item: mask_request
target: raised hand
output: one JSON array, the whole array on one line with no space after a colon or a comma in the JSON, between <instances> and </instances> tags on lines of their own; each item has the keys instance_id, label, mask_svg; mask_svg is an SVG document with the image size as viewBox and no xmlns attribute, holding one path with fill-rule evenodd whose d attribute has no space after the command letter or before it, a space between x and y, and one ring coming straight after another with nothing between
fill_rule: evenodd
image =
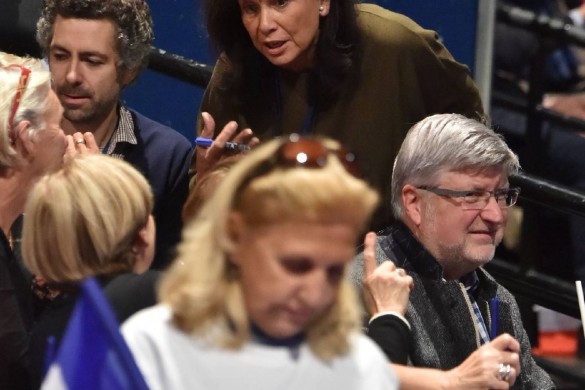
<instances>
[{"instance_id":1,"label":"raised hand","mask_svg":"<svg viewBox=\"0 0 585 390\"><path fill-rule=\"evenodd\" d=\"M234 120L225 125L214 140L213 144L209 148L196 147L196 172L199 177L204 175L222 158L235 153L224 148L226 142L230 141L232 142L246 144L251 147L255 146L260 142L258 138L254 136L252 130L248 128L243 130L236 134L238 126ZM206 112L202 112L203 128L199 136L206 138L213 138L215 131L215 122L212 116Z\"/></svg>"},{"instance_id":2,"label":"raised hand","mask_svg":"<svg viewBox=\"0 0 585 390\"><path fill-rule=\"evenodd\" d=\"M391 260L385 260L381 265L377 266L375 254L376 234L370 231L365 237L364 242L364 259L363 263L364 287L364 296L367 309L370 315L375 315L382 312L391 311L404 315L407 309L410 291L414 286L412 277L408 276L403 268L397 268Z\"/></svg>"},{"instance_id":3,"label":"raised hand","mask_svg":"<svg viewBox=\"0 0 585 390\"><path fill-rule=\"evenodd\" d=\"M67 161L72 158L78 155L83 154L96 154L101 152L95 140L93 133L89 132L82 133L77 132L75 134L66 136L67 142L67 147L65 151L64 157L64 161Z\"/></svg>"}]
</instances>

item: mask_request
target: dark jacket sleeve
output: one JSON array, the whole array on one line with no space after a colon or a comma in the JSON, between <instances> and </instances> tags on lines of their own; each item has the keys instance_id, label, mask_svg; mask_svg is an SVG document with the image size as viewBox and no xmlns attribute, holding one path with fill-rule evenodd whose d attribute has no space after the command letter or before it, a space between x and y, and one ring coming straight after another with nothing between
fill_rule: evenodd
<instances>
[{"instance_id":1,"label":"dark jacket sleeve","mask_svg":"<svg viewBox=\"0 0 585 390\"><path fill-rule=\"evenodd\" d=\"M27 377L26 378L27 368L28 336L21 318L15 295L10 292L0 289L0 388L5 389L24 389L28 388Z\"/></svg>"},{"instance_id":2,"label":"dark jacket sleeve","mask_svg":"<svg viewBox=\"0 0 585 390\"><path fill-rule=\"evenodd\" d=\"M0 229L0 389L28 389L27 371L28 367L28 349L29 341L26 326L23 320L14 283L11 277L11 273L8 264L8 255L4 248L8 246L8 242Z\"/></svg>"},{"instance_id":3,"label":"dark jacket sleeve","mask_svg":"<svg viewBox=\"0 0 585 390\"><path fill-rule=\"evenodd\" d=\"M187 198L189 190L189 185L188 170L192 155L192 150L184 145L178 145L173 152L172 162L166 175L166 179L168 184L163 201L158 206L156 213L156 221L157 225L156 238L156 250L157 254L153 263L152 268L157 269L165 269L175 257L175 245L181 240L182 222L182 208Z\"/></svg>"},{"instance_id":4,"label":"dark jacket sleeve","mask_svg":"<svg viewBox=\"0 0 585 390\"><path fill-rule=\"evenodd\" d=\"M417 85L421 88L420 97L424 100L418 103L423 105L428 113L459 113L475 119L482 119L485 115L479 91L472 78L467 66L456 61L445 46L440 41L437 33L431 30L421 29L418 34L409 36L411 61L414 74L413 85Z\"/></svg>"},{"instance_id":5,"label":"dark jacket sleeve","mask_svg":"<svg viewBox=\"0 0 585 390\"><path fill-rule=\"evenodd\" d=\"M407 365L407 360L410 341L410 332L408 326L399 318L393 315L389 314L375 318L369 325L368 330L368 335L372 340L376 342L383 351L389 360L393 363Z\"/></svg>"}]
</instances>

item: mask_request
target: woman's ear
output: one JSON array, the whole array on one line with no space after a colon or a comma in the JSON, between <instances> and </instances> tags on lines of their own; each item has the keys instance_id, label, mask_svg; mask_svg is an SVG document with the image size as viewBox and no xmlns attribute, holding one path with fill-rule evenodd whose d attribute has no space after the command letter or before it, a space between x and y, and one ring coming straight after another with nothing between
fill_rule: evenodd
<instances>
[{"instance_id":1,"label":"woman's ear","mask_svg":"<svg viewBox=\"0 0 585 390\"><path fill-rule=\"evenodd\" d=\"M406 218L417 226L419 226L422 220L422 208L421 197L419 193L417 188L407 183L402 189L401 196L405 213L405 218Z\"/></svg>"},{"instance_id":2,"label":"woman's ear","mask_svg":"<svg viewBox=\"0 0 585 390\"><path fill-rule=\"evenodd\" d=\"M134 239L131 251L135 256L135 262L132 271L135 273L141 273L147 271L150 267L154 258L156 235L154 219L152 215L150 215L146 225L138 231Z\"/></svg>"},{"instance_id":3,"label":"woman's ear","mask_svg":"<svg viewBox=\"0 0 585 390\"><path fill-rule=\"evenodd\" d=\"M330 10L330 0L322 0L320 1L319 14L322 18L323 17L328 15Z\"/></svg>"},{"instance_id":4,"label":"woman's ear","mask_svg":"<svg viewBox=\"0 0 585 390\"><path fill-rule=\"evenodd\" d=\"M34 153L35 146L29 135L29 130L31 126L31 122L27 120L24 120L19 122L17 126L14 129L14 147L24 159L29 160Z\"/></svg>"},{"instance_id":5,"label":"woman's ear","mask_svg":"<svg viewBox=\"0 0 585 390\"><path fill-rule=\"evenodd\" d=\"M228 235L230 241L232 245L232 253L238 253L239 248L242 244L242 242L245 238L244 237L245 227L246 225L242 214L236 211L231 211L228 217L228 223L227 227ZM231 261L235 264L239 264L238 256L230 256Z\"/></svg>"}]
</instances>

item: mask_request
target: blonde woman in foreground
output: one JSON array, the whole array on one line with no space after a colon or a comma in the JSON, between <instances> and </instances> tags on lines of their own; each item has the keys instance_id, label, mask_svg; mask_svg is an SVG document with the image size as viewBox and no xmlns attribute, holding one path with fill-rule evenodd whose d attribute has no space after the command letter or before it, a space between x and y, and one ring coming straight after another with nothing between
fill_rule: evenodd
<instances>
[{"instance_id":1,"label":"blonde woman in foreground","mask_svg":"<svg viewBox=\"0 0 585 390\"><path fill-rule=\"evenodd\" d=\"M355 295L345 276L346 266L355 252L355 245L378 201L377 193L349 172L355 172L351 155L329 140L293 137L289 139L271 141L255 150L233 167L199 215L185 230L174 265L163 279L159 293L162 304L136 314L123 325L122 331L151 389L186 389L190 388L227 389L239 388L270 389L397 389L397 381L380 350L359 332L360 316Z\"/></svg>"}]
</instances>

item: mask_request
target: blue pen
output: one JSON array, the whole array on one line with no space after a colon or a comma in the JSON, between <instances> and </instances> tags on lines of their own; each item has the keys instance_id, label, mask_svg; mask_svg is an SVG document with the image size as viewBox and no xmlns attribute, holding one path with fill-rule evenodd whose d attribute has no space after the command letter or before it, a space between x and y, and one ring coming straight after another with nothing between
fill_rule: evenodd
<instances>
[{"instance_id":1,"label":"blue pen","mask_svg":"<svg viewBox=\"0 0 585 390\"><path fill-rule=\"evenodd\" d=\"M229 150L238 151L246 151L251 150L249 146L245 144L229 142L226 142L224 148ZM210 147L213 143L213 139L206 138L202 137L197 137L195 141L196 146L206 148Z\"/></svg>"},{"instance_id":2,"label":"blue pen","mask_svg":"<svg viewBox=\"0 0 585 390\"><path fill-rule=\"evenodd\" d=\"M499 300L496 296L490 300L491 329L490 327L490 338L491 340L495 339L498 335L498 328L499 306Z\"/></svg>"}]
</instances>

